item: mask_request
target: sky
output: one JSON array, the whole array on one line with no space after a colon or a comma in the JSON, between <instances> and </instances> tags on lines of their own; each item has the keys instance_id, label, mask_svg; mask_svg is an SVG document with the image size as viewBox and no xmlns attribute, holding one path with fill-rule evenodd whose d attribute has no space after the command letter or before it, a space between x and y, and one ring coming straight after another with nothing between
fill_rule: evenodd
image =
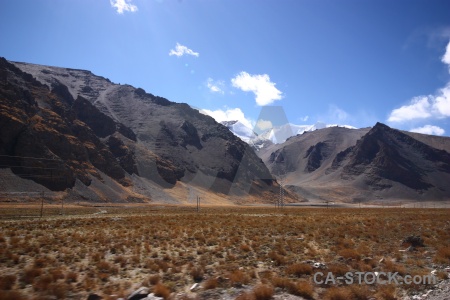
<instances>
[{"instance_id":1,"label":"sky","mask_svg":"<svg viewBox=\"0 0 450 300\"><path fill-rule=\"evenodd\" d=\"M450 136L450 1L441 0L195 0L2 0L0 12L0 55L8 60L89 70L116 83L129 84L173 101L186 103L213 116L217 120L239 120L258 132L278 124L267 112L272 108L281 108L289 122L295 124L313 124L317 122L365 127L381 122L395 128L429 134Z\"/></svg>"}]
</instances>

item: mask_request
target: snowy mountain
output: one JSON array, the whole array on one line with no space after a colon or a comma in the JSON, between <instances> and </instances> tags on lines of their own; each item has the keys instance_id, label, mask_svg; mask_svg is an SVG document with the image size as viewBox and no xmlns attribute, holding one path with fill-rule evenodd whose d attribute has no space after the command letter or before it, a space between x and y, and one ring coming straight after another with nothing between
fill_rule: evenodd
<instances>
[{"instance_id":1,"label":"snowy mountain","mask_svg":"<svg viewBox=\"0 0 450 300\"><path fill-rule=\"evenodd\" d=\"M254 131L238 121L224 121L220 123L224 125L238 137L250 144L256 149L258 149L268 142L275 144L279 144L284 142L290 137L324 128L333 127L341 127L351 129L357 129L354 127L349 125L327 124L320 122L310 125L300 125L289 123L271 128L258 135Z\"/></svg>"},{"instance_id":2,"label":"snowy mountain","mask_svg":"<svg viewBox=\"0 0 450 300\"><path fill-rule=\"evenodd\" d=\"M239 121L222 121L221 124L225 126L233 133L242 140L248 143L252 140L256 139L258 135L251 129Z\"/></svg>"}]
</instances>

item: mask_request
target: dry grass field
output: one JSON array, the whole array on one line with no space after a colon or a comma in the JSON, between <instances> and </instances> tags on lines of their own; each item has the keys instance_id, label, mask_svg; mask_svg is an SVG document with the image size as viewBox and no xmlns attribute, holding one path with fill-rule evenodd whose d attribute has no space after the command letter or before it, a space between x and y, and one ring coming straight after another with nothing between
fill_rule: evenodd
<instances>
[{"instance_id":1,"label":"dry grass field","mask_svg":"<svg viewBox=\"0 0 450 300\"><path fill-rule=\"evenodd\" d=\"M356 271L367 272L372 271L397 272L401 275L429 274L433 269L437 269L437 277L441 280L448 276L443 269L450 264L450 209L368 208L331 208L217 207L207 207L198 212L192 207L148 206L115 206L105 207L71 206L65 207L63 216L59 207L45 207L43 218L32 217L40 214L39 206L24 206L2 205L0 211L0 299L86 299L90 293L97 293L107 300L125 297L140 286L146 286L158 296L169 299L268 299L281 294L289 294L308 299L395 299L427 289L423 284L401 285L347 285L343 282L316 285L312 279L315 272L332 273L337 276ZM420 235L425 245L411 252L400 251L409 247L401 241L409 235ZM314 262L324 263L323 269L315 269ZM199 283L197 289L189 290L194 283Z\"/></svg>"}]
</instances>

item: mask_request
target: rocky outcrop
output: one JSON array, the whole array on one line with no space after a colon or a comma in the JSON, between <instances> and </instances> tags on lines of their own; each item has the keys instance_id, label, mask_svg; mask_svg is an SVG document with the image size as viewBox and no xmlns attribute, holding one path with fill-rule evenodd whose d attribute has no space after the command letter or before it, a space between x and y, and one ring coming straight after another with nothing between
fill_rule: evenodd
<instances>
[{"instance_id":1,"label":"rocky outcrop","mask_svg":"<svg viewBox=\"0 0 450 300\"><path fill-rule=\"evenodd\" d=\"M21 177L34 180L52 190L63 190L74 186L76 178L86 185L91 183L91 176L102 179L98 169L124 185L129 185L120 162L132 173L133 157L130 151L116 159L108 147L99 139L117 132L117 123L107 116L103 114L86 100L80 97L74 100L66 87L57 81L54 85L52 90L38 82L30 75L23 72L5 60L1 58L0 65L3 80L0 84L0 123L1 127L0 136L0 155L2 155L2 167L10 167L13 172ZM127 128L123 124L120 128Z\"/></svg>"}]
</instances>

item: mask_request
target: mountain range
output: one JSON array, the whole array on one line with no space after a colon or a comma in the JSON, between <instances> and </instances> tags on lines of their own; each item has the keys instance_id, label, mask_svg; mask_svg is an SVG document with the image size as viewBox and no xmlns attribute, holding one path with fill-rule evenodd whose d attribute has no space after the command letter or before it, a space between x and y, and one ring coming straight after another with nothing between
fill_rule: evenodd
<instances>
[{"instance_id":1,"label":"mountain range","mask_svg":"<svg viewBox=\"0 0 450 300\"><path fill-rule=\"evenodd\" d=\"M112 83L109 79L95 75L88 71L8 61L0 58L0 190L12 194L22 192L59 192L58 197L91 201L152 201L178 203L191 203L198 195L202 195L208 203L268 202L278 193L278 184L265 165L248 144L240 140L224 126L186 104L172 102L164 98L152 95L140 88Z\"/></svg>"},{"instance_id":2,"label":"mountain range","mask_svg":"<svg viewBox=\"0 0 450 300\"><path fill-rule=\"evenodd\" d=\"M297 135L307 132L330 127L341 127L355 129L355 127L348 125L326 124L322 122L317 122L311 125L300 125L289 123L267 129L259 134L238 120L231 121L223 121L220 123L224 125L239 138L253 146L255 150L260 149L263 145L284 143L284 142L291 137Z\"/></svg>"},{"instance_id":3,"label":"mountain range","mask_svg":"<svg viewBox=\"0 0 450 300\"><path fill-rule=\"evenodd\" d=\"M286 190L286 202L317 201L367 202L401 200L417 201L450 200L450 138L401 131L380 123L368 128L322 124L302 125L289 124L272 128L258 134L238 121L219 122L184 103L176 103L129 85L116 84L89 71L8 61L0 57L0 196L9 199L21 199L43 193L62 199L98 202L147 202L193 204L198 195L208 204L233 204L274 203L278 198L281 181Z\"/></svg>"},{"instance_id":4,"label":"mountain range","mask_svg":"<svg viewBox=\"0 0 450 300\"><path fill-rule=\"evenodd\" d=\"M311 201L338 201L355 202L383 200L413 200L417 201L450 200L450 138L401 131L378 122L373 128L352 129L339 127L329 127L295 136L280 144L273 144L262 148L257 152L275 176L283 180L284 185L301 199Z\"/></svg>"}]
</instances>

